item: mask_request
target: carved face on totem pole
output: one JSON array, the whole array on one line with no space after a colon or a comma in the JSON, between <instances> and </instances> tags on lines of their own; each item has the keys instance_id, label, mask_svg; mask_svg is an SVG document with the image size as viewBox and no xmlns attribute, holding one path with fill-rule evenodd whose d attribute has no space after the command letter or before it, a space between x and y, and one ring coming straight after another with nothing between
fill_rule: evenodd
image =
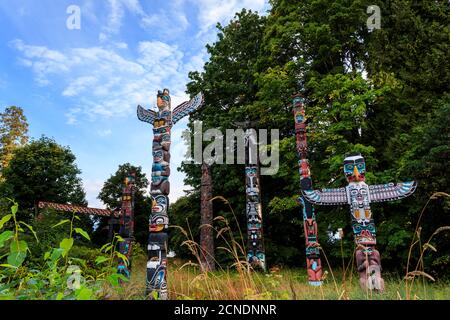
<instances>
[{"instance_id":1,"label":"carved face on totem pole","mask_svg":"<svg viewBox=\"0 0 450 320\"><path fill-rule=\"evenodd\" d=\"M163 91L158 91L157 98L157 106L160 112L163 111L171 111L171 102L170 93L168 89L164 89Z\"/></svg>"},{"instance_id":2,"label":"carved face on totem pole","mask_svg":"<svg viewBox=\"0 0 450 320\"><path fill-rule=\"evenodd\" d=\"M353 218L353 227L355 235L356 243L366 246L376 244L376 229L372 217L372 213L370 207L369 188L365 181L365 176L366 170L365 161L361 154L356 154L348 156L344 160L344 172L349 183L347 190L350 208Z\"/></svg>"},{"instance_id":3,"label":"carved face on totem pole","mask_svg":"<svg viewBox=\"0 0 450 320\"><path fill-rule=\"evenodd\" d=\"M365 161L361 154L356 154L358 155L353 155L349 156L344 159L344 171L346 178L349 183L354 182L360 182L360 181L364 182L365 180L365 176L366 168Z\"/></svg>"},{"instance_id":4,"label":"carved face on totem pole","mask_svg":"<svg viewBox=\"0 0 450 320\"><path fill-rule=\"evenodd\" d=\"M135 180L135 175L136 174L132 173L128 175L127 175L125 179L125 186L127 186L131 184L134 184Z\"/></svg>"}]
</instances>

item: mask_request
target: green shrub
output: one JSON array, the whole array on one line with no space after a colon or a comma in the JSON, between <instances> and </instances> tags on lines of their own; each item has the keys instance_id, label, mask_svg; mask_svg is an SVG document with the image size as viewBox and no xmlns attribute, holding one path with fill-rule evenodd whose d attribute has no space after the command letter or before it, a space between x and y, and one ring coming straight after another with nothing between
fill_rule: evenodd
<instances>
[{"instance_id":1,"label":"green shrub","mask_svg":"<svg viewBox=\"0 0 450 320\"><path fill-rule=\"evenodd\" d=\"M112 243L106 244L99 250L81 246L74 246L77 235L90 241L89 235L81 228L75 227L74 222L79 219L74 213L71 219L62 220L50 228L57 233L58 228L70 226L68 230L68 235L60 241L58 246L50 248L40 258L34 257L34 261L30 260L30 244L34 241L39 243L39 239L33 227L17 219L18 204L12 201L11 213L3 216L0 220L0 230L7 226L13 228L0 233L0 250L5 251L0 257L0 299L16 299L23 300L27 299L86 300L103 298L105 294L105 289L108 285L119 286L120 280L129 281L124 277L116 273L117 260L121 258L127 261L125 257L115 250L118 242L124 240L116 236Z\"/></svg>"}]
</instances>

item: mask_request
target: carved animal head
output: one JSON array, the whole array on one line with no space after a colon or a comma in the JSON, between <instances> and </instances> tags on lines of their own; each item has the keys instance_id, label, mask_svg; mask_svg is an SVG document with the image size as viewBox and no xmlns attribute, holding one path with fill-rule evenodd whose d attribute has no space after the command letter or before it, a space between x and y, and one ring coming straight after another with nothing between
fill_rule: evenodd
<instances>
[{"instance_id":1,"label":"carved animal head","mask_svg":"<svg viewBox=\"0 0 450 320\"><path fill-rule=\"evenodd\" d=\"M344 172L346 176L348 182L354 182L365 181L365 174L366 170L365 161L361 154L354 154L347 156L344 160Z\"/></svg>"},{"instance_id":2,"label":"carved animal head","mask_svg":"<svg viewBox=\"0 0 450 320\"><path fill-rule=\"evenodd\" d=\"M157 98L157 106L160 112L163 111L170 111L171 109L171 102L170 93L168 89L164 89L163 91L158 91Z\"/></svg>"}]
</instances>

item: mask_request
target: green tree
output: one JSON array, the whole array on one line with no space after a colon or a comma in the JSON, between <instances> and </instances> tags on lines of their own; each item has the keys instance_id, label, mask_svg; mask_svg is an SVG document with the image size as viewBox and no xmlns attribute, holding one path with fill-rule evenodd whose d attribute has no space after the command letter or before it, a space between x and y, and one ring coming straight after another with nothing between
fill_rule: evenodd
<instances>
[{"instance_id":1,"label":"green tree","mask_svg":"<svg viewBox=\"0 0 450 320\"><path fill-rule=\"evenodd\" d=\"M200 112L191 115L189 127L193 132L193 121L198 120L203 121L203 129L216 128L223 130L233 128L233 123L246 120L247 115L253 116L249 111L252 101L256 100L257 86L255 75L265 22L265 18L252 11L243 10L237 14L228 26L217 25L218 33L218 41L206 47L211 56L202 73L194 72L189 74L192 81L188 84L188 93L193 94L202 91L205 96L205 103ZM212 168L213 196L220 195L228 199L231 205L237 214L238 223L242 226L246 225L245 208L245 173L243 165L217 165ZM188 225L193 234L195 242L200 240L197 231L200 225L200 198L198 192L193 191L191 195L180 200L180 204L171 207L171 224L178 225L187 230ZM192 186L194 190L200 190L201 169L199 164L182 164L182 170L187 174L186 183ZM224 216L234 227L236 237L240 237L235 219L227 206L217 201L214 205L214 216ZM215 257L222 263L228 259L226 252L218 251ZM216 247L227 246L218 239ZM182 239L183 235L175 235L173 239ZM190 202L188 213L183 209ZM246 230L243 229L243 237L246 238Z\"/></svg>"},{"instance_id":2,"label":"green tree","mask_svg":"<svg viewBox=\"0 0 450 320\"><path fill-rule=\"evenodd\" d=\"M149 183L144 172L142 172L142 168L127 163L119 166L115 174L110 176L103 186L98 196L99 199L112 210L121 210L121 201L123 188L125 179L130 172L135 172L135 186L136 188L134 201L135 227L134 234L137 242L145 246L147 245L148 239L148 221L151 210L151 198L145 194ZM102 218L97 229L99 232L107 224L107 220Z\"/></svg>"},{"instance_id":3,"label":"green tree","mask_svg":"<svg viewBox=\"0 0 450 320\"><path fill-rule=\"evenodd\" d=\"M298 266L304 264L304 245L301 210L295 199L299 193L299 178L291 109L292 93L301 92L307 100L307 115L310 121L308 134L309 156L314 188L343 187L346 183L342 170L342 160L348 152L362 152L366 158L369 184L419 179L419 187L414 195L402 201L373 204L374 217L378 230L378 246L382 255L384 268L403 272L418 215L432 193L449 190L446 167L448 154L448 50L448 13L450 9L446 1L425 2L398 0L389 1L343 0L273 0L270 14L265 18L243 10L226 26L218 25L218 41L207 47L210 57L202 73L191 73L188 93L205 92L205 106L202 111L192 116L189 129L193 132L192 120L202 120L204 129L212 128L227 129L236 121L257 120L259 128L280 129L280 169L275 176L263 176L261 180L264 232L268 264L280 263ZM344 207L316 207L319 226L319 239L331 263L340 262L341 250L331 236L339 228L345 228L344 255L349 259L353 256L354 244L348 208ZM225 196L234 208L241 227L245 226L245 202L243 168L238 166L213 165L213 194ZM434 219L424 220L423 233L429 235L438 227L448 224L448 203L442 199L431 202L427 210ZM181 200L172 207L177 220L189 207L189 219L199 212L198 196L195 190L192 195ZM367 6L380 5L382 17L382 29L369 31L367 27ZM200 166L183 164L182 169L187 175L185 182L198 191L200 184ZM429 256L429 264L445 273L448 257L439 251ZM214 216L223 215L231 220L228 208L214 205ZM442 245L446 240L440 237L435 243ZM190 225L195 237L196 222Z\"/></svg>"},{"instance_id":4,"label":"green tree","mask_svg":"<svg viewBox=\"0 0 450 320\"><path fill-rule=\"evenodd\" d=\"M75 163L76 158L70 149L57 144L53 139L43 137L38 140L33 141L25 146L16 150L7 168L4 169L3 174L4 181L1 186L3 197L13 198L19 203L21 208L20 213L21 218L28 222L32 217L37 217L38 201L48 201L60 203L68 203L80 205L86 205L85 194L83 190L81 180L78 175L82 172L77 167Z\"/></svg>"},{"instance_id":5,"label":"green tree","mask_svg":"<svg viewBox=\"0 0 450 320\"><path fill-rule=\"evenodd\" d=\"M6 168L13 156L13 152L19 147L24 145L28 142L28 138L27 134L28 130L28 123L23 111L20 107L12 106L5 109L4 113L0 113L0 170Z\"/></svg>"}]
</instances>

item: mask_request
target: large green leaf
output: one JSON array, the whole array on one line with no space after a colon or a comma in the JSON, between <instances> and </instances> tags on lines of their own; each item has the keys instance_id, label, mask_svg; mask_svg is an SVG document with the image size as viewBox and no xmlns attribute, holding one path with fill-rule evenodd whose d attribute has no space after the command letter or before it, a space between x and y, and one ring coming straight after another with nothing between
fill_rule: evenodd
<instances>
[{"instance_id":1,"label":"large green leaf","mask_svg":"<svg viewBox=\"0 0 450 320\"><path fill-rule=\"evenodd\" d=\"M52 252L50 257L51 261L55 262L56 260L60 258L64 251L64 249L58 248L54 248Z\"/></svg>"},{"instance_id":2,"label":"large green leaf","mask_svg":"<svg viewBox=\"0 0 450 320\"><path fill-rule=\"evenodd\" d=\"M108 260L108 258L104 256L98 256L95 261L96 264L100 264Z\"/></svg>"},{"instance_id":3,"label":"large green leaf","mask_svg":"<svg viewBox=\"0 0 450 320\"><path fill-rule=\"evenodd\" d=\"M2 229L4 225L5 224L12 218L12 214L9 214L5 216L0 220L0 229Z\"/></svg>"},{"instance_id":4,"label":"large green leaf","mask_svg":"<svg viewBox=\"0 0 450 320\"><path fill-rule=\"evenodd\" d=\"M18 204L16 203L11 207L11 211L13 215L17 215L16 214L18 210Z\"/></svg>"},{"instance_id":5,"label":"large green leaf","mask_svg":"<svg viewBox=\"0 0 450 320\"><path fill-rule=\"evenodd\" d=\"M67 220L63 220L51 227L53 228L57 227L66 223L70 222L70 220L66 219Z\"/></svg>"},{"instance_id":6,"label":"large green leaf","mask_svg":"<svg viewBox=\"0 0 450 320\"><path fill-rule=\"evenodd\" d=\"M74 242L73 238L64 238L60 243L60 248L64 250L62 254L63 256L64 257L65 257L72 247Z\"/></svg>"},{"instance_id":7,"label":"large green leaf","mask_svg":"<svg viewBox=\"0 0 450 320\"><path fill-rule=\"evenodd\" d=\"M116 273L112 273L114 274L110 274L107 279L110 284L114 286L118 286L120 284L119 280L122 280L123 282L127 282L130 280L124 276L124 275Z\"/></svg>"},{"instance_id":8,"label":"large green leaf","mask_svg":"<svg viewBox=\"0 0 450 320\"><path fill-rule=\"evenodd\" d=\"M83 287L79 289L76 294L76 299L79 300L92 300L93 298L93 292L91 289L84 287Z\"/></svg>"},{"instance_id":9,"label":"large green leaf","mask_svg":"<svg viewBox=\"0 0 450 320\"><path fill-rule=\"evenodd\" d=\"M2 248L3 247L5 242L12 238L14 234L13 232L8 230L0 234L0 248Z\"/></svg>"},{"instance_id":10,"label":"large green leaf","mask_svg":"<svg viewBox=\"0 0 450 320\"><path fill-rule=\"evenodd\" d=\"M11 241L10 248L10 252L26 252L28 248L28 245L26 241L22 240L16 240L12 242Z\"/></svg>"},{"instance_id":11,"label":"large green leaf","mask_svg":"<svg viewBox=\"0 0 450 320\"><path fill-rule=\"evenodd\" d=\"M81 235L85 238L90 241L91 240L87 232L80 228L75 228L75 230L74 228L75 232Z\"/></svg>"},{"instance_id":12,"label":"large green leaf","mask_svg":"<svg viewBox=\"0 0 450 320\"><path fill-rule=\"evenodd\" d=\"M22 240L20 241L14 240L16 241L11 242L10 247L10 253L8 256L7 260L8 264L9 264L15 267L20 267L24 261L26 259L28 246L26 242Z\"/></svg>"}]
</instances>

